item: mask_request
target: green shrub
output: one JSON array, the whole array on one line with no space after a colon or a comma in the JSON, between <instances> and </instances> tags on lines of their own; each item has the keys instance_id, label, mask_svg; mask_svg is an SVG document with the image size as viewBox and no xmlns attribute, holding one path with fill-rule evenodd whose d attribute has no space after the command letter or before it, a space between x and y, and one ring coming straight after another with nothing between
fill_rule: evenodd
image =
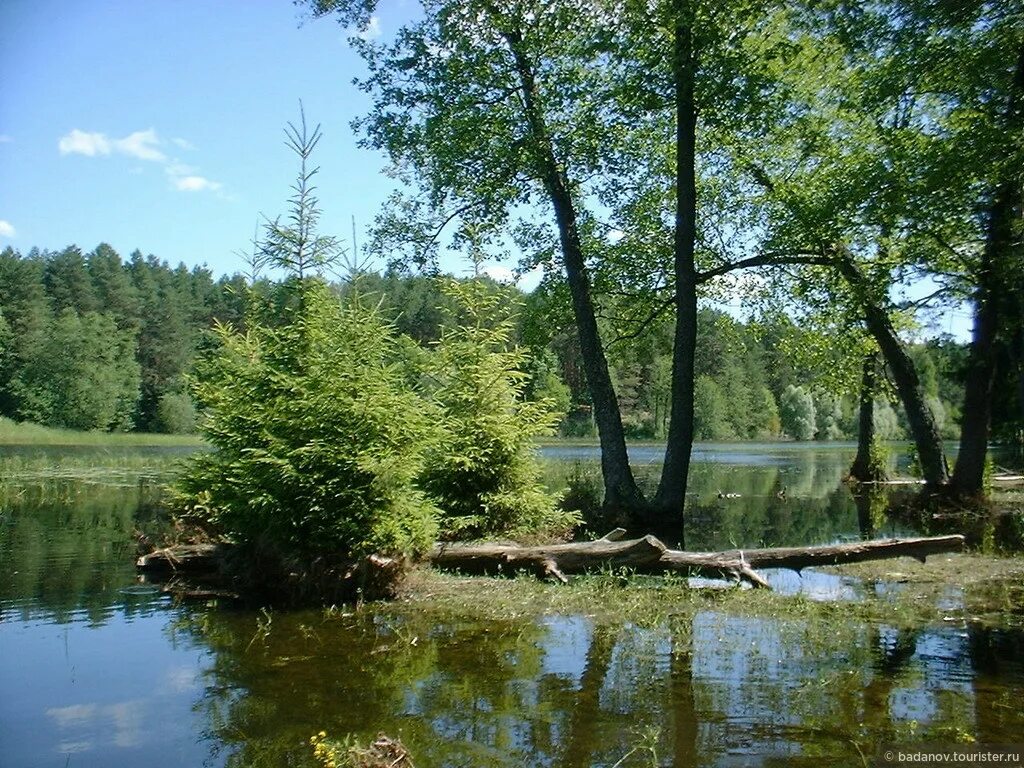
<instances>
[{"instance_id":1,"label":"green shrub","mask_svg":"<svg viewBox=\"0 0 1024 768\"><path fill-rule=\"evenodd\" d=\"M562 532L576 525L579 515L559 509L558 500L543 489L533 442L536 437L549 434L559 414L552 413L549 401L524 401L526 355L520 349L508 349L512 323L506 320L494 327L486 318L493 318L496 302L501 301L477 281L458 283L449 280L445 289L458 303L467 322L444 329L428 368L434 384L432 397L442 415L443 438L428 454L420 484L442 510L442 529L447 538L481 537L500 533L514 535Z\"/></svg>"},{"instance_id":2,"label":"green shrub","mask_svg":"<svg viewBox=\"0 0 1024 768\"><path fill-rule=\"evenodd\" d=\"M804 441L812 439L815 433L816 415L813 399L809 392L798 386L788 385L782 394L779 405L779 412L782 428L793 440Z\"/></svg>"},{"instance_id":3,"label":"green shrub","mask_svg":"<svg viewBox=\"0 0 1024 768\"><path fill-rule=\"evenodd\" d=\"M157 424L160 432L171 434L190 434L195 432L197 424L197 417L192 399L186 392L171 391L164 394L159 399L157 409Z\"/></svg>"},{"instance_id":4,"label":"green shrub","mask_svg":"<svg viewBox=\"0 0 1024 768\"><path fill-rule=\"evenodd\" d=\"M372 552L417 554L424 551L434 542L435 509L414 485L423 450L436 436L430 407L403 385L394 357L395 335L373 307L363 306L356 297L343 307L320 280L305 278L291 288L303 292L295 321L275 327L254 321L245 335L219 325L220 351L198 365L195 395L204 412L203 433L216 450L194 460L179 485L197 519L233 540L299 556L328 553L355 557Z\"/></svg>"},{"instance_id":5,"label":"green shrub","mask_svg":"<svg viewBox=\"0 0 1024 768\"><path fill-rule=\"evenodd\" d=\"M878 436L874 435L870 443L868 453L868 477L872 480L878 482L884 481L889 478L892 453L886 442Z\"/></svg>"}]
</instances>

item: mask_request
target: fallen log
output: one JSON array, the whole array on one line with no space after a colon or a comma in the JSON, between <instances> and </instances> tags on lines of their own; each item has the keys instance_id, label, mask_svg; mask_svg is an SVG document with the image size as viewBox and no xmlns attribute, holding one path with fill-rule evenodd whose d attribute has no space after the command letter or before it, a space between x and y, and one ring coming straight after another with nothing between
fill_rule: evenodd
<instances>
[{"instance_id":1,"label":"fallen log","mask_svg":"<svg viewBox=\"0 0 1024 768\"><path fill-rule=\"evenodd\" d=\"M498 573L524 570L567 583L567 573L578 573L605 568L623 568L646 574L681 572L691 575L742 580L762 589L770 586L753 568L786 568L798 571L813 565L833 565L905 556L915 557L923 562L928 555L962 550L965 537L958 535L923 538L866 541L837 545L706 552L688 552L668 549L661 541L650 535L638 539L621 540L621 528L596 541L529 547L501 544L446 544L435 547L429 558L434 567L471 573Z\"/></svg>"},{"instance_id":2,"label":"fallen log","mask_svg":"<svg viewBox=\"0 0 1024 768\"><path fill-rule=\"evenodd\" d=\"M609 568L622 568L645 574L684 573L691 575L744 581L758 588L771 588L755 568L784 568L799 571L806 567L841 564L908 556L924 562L928 555L961 551L964 545L963 535L900 539L863 541L834 545L737 550L718 552L689 552L670 549L656 537L649 535L634 539L624 539L625 529L617 529L598 540L526 547L508 543L449 543L435 546L427 559L434 567L474 574L488 574L526 571L567 583L569 574ZM140 557L136 563L140 571L162 575L201 575L218 572L229 546L224 544L173 545Z\"/></svg>"},{"instance_id":3,"label":"fallen log","mask_svg":"<svg viewBox=\"0 0 1024 768\"><path fill-rule=\"evenodd\" d=\"M206 574L216 572L220 567L228 545L215 543L204 544L178 544L155 550L138 558L136 564L138 570L147 573L172 574Z\"/></svg>"}]
</instances>

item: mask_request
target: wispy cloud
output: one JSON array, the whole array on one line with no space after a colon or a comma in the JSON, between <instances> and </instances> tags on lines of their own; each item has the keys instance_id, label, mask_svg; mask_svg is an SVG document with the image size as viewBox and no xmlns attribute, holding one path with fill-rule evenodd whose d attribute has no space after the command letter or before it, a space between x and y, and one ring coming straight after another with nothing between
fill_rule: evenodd
<instances>
[{"instance_id":1,"label":"wispy cloud","mask_svg":"<svg viewBox=\"0 0 1024 768\"><path fill-rule=\"evenodd\" d=\"M86 132L75 128L59 139L58 146L61 155L77 154L89 157L120 155L163 165L165 173L174 189L185 192L220 191L223 185L200 175L196 169L168 156L164 151L165 144L153 128L142 131L137 131L121 138L112 138L100 132ZM194 146L184 138L174 137L169 142L183 150L195 150ZM139 173L136 167L128 172Z\"/></svg>"},{"instance_id":2,"label":"wispy cloud","mask_svg":"<svg viewBox=\"0 0 1024 768\"><path fill-rule=\"evenodd\" d=\"M11 143L15 140L9 135L4 134L0 134L0 144L7 143Z\"/></svg>"},{"instance_id":3,"label":"wispy cloud","mask_svg":"<svg viewBox=\"0 0 1024 768\"><path fill-rule=\"evenodd\" d=\"M9 221L0 219L0 237L14 238L16 235L16 229Z\"/></svg>"},{"instance_id":4,"label":"wispy cloud","mask_svg":"<svg viewBox=\"0 0 1024 768\"><path fill-rule=\"evenodd\" d=\"M75 128L59 140L58 147L61 154L79 154L90 157L110 155L116 153L142 160L157 162L166 162L166 155L158 148L161 142L153 128L143 131L138 131L121 138L111 138L100 132L86 132Z\"/></svg>"},{"instance_id":5,"label":"wispy cloud","mask_svg":"<svg viewBox=\"0 0 1024 768\"><path fill-rule=\"evenodd\" d=\"M205 191L217 191L221 189L222 184L210 180L204 177L196 175L178 177L173 179L174 187L180 191L194 192Z\"/></svg>"},{"instance_id":6,"label":"wispy cloud","mask_svg":"<svg viewBox=\"0 0 1024 768\"><path fill-rule=\"evenodd\" d=\"M138 159L157 162L164 162L168 159L158 148L160 142L155 131L151 128L145 131L135 132L124 138L114 142L116 151Z\"/></svg>"},{"instance_id":7,"label":"wispy cloud","mask_svg":"<svg viewBox=\"0 0 1024 768\"><path fill-rule=\"evenodd\" d=\"M106 155L110 154L111 149L109 140L101 133L87 133L74 128L70 133L60 138L58 145L61 154L79 154L91 157L98 155Z\"/></svg>"}]
</instances>

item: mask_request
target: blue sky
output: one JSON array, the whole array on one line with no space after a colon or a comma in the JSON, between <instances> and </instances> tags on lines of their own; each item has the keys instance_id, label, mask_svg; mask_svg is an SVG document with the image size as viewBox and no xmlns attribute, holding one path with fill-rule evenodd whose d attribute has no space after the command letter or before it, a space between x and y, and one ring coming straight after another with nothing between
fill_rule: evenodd
<instances>
[{"instance_id":1,"label":"blue sky","mask_svg":"<svg viewBox=\"0 0 1024 768\"><path fill-rule=\"evenodd\" d=\"M283 126L298 119L300 98L311 123L321 122L324 137L316 156L323 231L350 240L354 215L360 239L394 184L382 174L383 156L358 147L349 123L368 109L368 101L351 82L363 66L347 44L348 32L332 19L311 20L287 0L178 0L174 2L1 0L0 15L0 246L58 249L73 243L87 250L107 241L125 257L136 248L173 263L206 264L218 275L243 269L238 252L247 249L260 214L281 214L298 166L284 143ZM409 10L402 0L384 3L373 32L389 32Z\"/></svg>"},{"instance_id":2,"label":"blue sky","mask_svg":"<svg viewBox=\"0 0 1024 768\"><path fill-rule=\"evenodd\" d=\"M261 214L282 214L298 166L284 143L284 125L298 118L300 98L311 123L321 122L324 138L316 156L323 231L349 241L355 216L359 242L393 186L380 155L358 147L349 122L368 111L370 101L351 83L364 67L347 42L350 33L332 19L313 20L287 0L0 0L0 247L59 249L73 243L88 251L106 241L125 257L137 248L172 263L205 264L217 274L239 272ZM412 0L382 0L371 33L390 34L412 13ZM966 337L970 323L961 307L938 318L932 329ZM441 263L449 271L467 272L466 264L449 258ZM509 276L509 263L488 268L497 277ZM531 288L540 275L530 275L519 285Z\"/></svg>"}]
</instances>

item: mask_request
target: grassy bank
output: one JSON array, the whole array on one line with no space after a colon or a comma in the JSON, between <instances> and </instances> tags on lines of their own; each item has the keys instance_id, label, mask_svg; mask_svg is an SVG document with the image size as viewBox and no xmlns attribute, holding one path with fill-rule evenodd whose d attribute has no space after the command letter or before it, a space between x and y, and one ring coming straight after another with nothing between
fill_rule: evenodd
<instances>
[{"instance_id":1,"label":"grassy bank","mask_svg":"<svg viewBox=\"0 0 1024 768\"><path fill-rule=\"evenodd\" d=\"M466 577L419 567L410 575L399 600L383 609L397 612L433 613L451 620L456 618L533 620L552 615L585 615L599 623L625 621L641 626L658 626L674 618L688 618L700 610L716 610L737 615L823 622L821 628L831 631L842 622L880 623L903 628L968 622L997 627L1020 627L1023 620L1018 603L1024 591L1024 557L996 557L969 553L931 556L926 565L907 558L815 569L855 580L862 585L856 599L813 599L805 596L736 588L691 588L684 577L647 577L624 573L606 573L574 577L569 586L557 585L524 575L513 578ZM962 604L954 608L946 601L952 591L962 596Z\"/></svg>"},{"instance_id":2,"label":"grassy bank","mask_svg":"<svg viewBox=\"0 0 1024 768\"><path fill-rule=\"evenodd\" d=\"M144 446L203 446L203 439L196 435L175 435L163 434L86 432L46 427L28 422L17 422L0 416L0 445L78 446L119 447Z\"/></svg>"}]
</instances>

